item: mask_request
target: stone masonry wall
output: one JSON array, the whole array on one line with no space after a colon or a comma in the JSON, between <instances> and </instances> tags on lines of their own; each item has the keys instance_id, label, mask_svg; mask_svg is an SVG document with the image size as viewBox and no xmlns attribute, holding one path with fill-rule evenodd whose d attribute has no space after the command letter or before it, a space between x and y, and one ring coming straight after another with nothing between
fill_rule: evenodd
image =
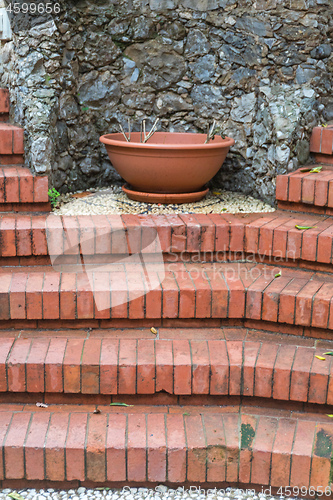
<instances>
[{"instance_id":1,"label":"stone masonry wall","mask_svg":"<svg viewBox=\"0 0 333 500\"><path fill-rule=\"evenodd\" d=\"M60 13L47 15L11 14L13 41L2 45L0 82L10 88L13 105L13 120L25 128L26 162L37 173L48 173L54 186L62 192L104 185L120 180L109 162L104 146L99 143L99 135L117 131L117 119L126 127L128 116L139 123L144 116L152 123L157 115L161 118L161 129L173 131L205 131L214 118L222 124L224 132L237 141L226 162L214 180L214 185L255 195L273 203L276 175L293 169L309 160L309 134L316 124L333 120L333 54L332 50L333 16L333 0L323 0L60 0Z\"/></svg>"}]
</instances>

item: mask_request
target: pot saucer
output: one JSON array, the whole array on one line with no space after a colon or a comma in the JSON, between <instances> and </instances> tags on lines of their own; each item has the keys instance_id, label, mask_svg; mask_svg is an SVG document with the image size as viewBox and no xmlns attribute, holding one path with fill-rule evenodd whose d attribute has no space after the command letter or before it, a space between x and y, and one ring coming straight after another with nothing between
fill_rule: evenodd
<instances>
[{"instance_id":1,"label":"pot saucer","mask_svg":"<svg viewBox=\"0 0 333 500\"><path fill-rule=\"evenodd\" d=\"M142 202L156 204L154 203L169 204L179 204L195 202L200 200L209 192L209 188L205 188L201 191L186 193L151 193L138 191L131 188L128 184L124 184L122 187L123 192L132 200Z\"/></svg>"}]
</instances>

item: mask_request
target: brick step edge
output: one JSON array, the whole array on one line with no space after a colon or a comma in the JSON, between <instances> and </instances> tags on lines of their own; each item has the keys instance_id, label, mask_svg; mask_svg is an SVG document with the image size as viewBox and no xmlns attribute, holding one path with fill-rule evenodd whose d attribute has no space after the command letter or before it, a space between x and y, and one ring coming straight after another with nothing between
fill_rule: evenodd
<instances>
[{"instance_id":1,"label":"brick step edge","mask_svg":"<svg viewBox=\"0 0 333 500\"><path fill-rule=\"evenodd\" d=\"M131 320L156 319L244 319L306 327L333 330L333 277L328 274L284 268L277 274L278 268L263 265L218 263L192 264L173 263L164 267L149 265L149 280L137 270L137 266L119 269L117 264L106 272L76 273L50 271L40 272L29 269L16 271L2 270L0 284L0 320L94 320L127 319Z\"/></svg>"},{"instance_id":2,"label":"brick step edge","mask_svg":"<svg viewBox=\"0 0 333 500\"><path fill-rule=\"evenodd\" d=\"M333 362L329 355L324 361L315 356L323 356L323 349L294 344L274 343L270 341L204 340L103 339L51 338L20 339L0 338L0 392L10 392L121 395L150 395L162 392L177 395L211 395L250 396L280 400L333 405ZM211 332L207 329L207 338L220 333L216 329Z\"/></svg>"},{"instance_id":3,"label":"brick step edge","mask_svg":"<svg viewBox=\"0 0 333 500\"><path fill-rule=\"evenodd\" d=\"M333 155L333 125L329 125L325 127L319 126L313 128L310 141L310 152L315 153L319 153L327 155Z\"/></svg>"},{"instance_id":4,"label":"brick step edge","mask_svg":"<svg viewBox=\"0 0 333 500\"><path fill-rule=\"evenodd\" d=\"M9 112L10 104L9 93L8 89L0 89L0 114L8 114Z\"/></svg>"},{"instance_id":5,"label":"brick step edge","mask_svg":"<svg viewBox=\"0 0 333 500\"><path fill-rule=\"evenodd\" d=\"M302 172L303 168L297 170L288 174L277 176L276 183L276 197L277 201L296 205L300 204L305 211L311 212L313 207L320 209L328 215L333 215L333 169L327 166L322 166L322 170L318 173ZM305 168L317 167L320 165L312 165Z\"/></svg>"},{"instance_id":6,"label":"brick step edge","mask_svg":"<svg viewBox=\"0 0 333 500\"><path fill-rule=\"evenodd\" d=\"M292 264L302 261L312 263L333 264L333 219L329 217L276 212L263 214L233 215L214 214L210 215L154 216L125 215L61 217L50 214L49 216L11 215L2 216L0 222L0 257L45 256L50 255L66 263L75 262L75 258L82 254L87 265L91 262L91 257L104 258L106 263L120 255L129 255L141 252L148 255L163 252L170 259L176 260L182 257L188 260L188 256L199 255L202 260L244 259L253 256L263 257L278 263L283 260ZM296 226L312 228L304 230L297 229Z\"/></svg>"},{"instance_id":7,"label":"brick step edge","mask_svg":"<svg viewBox=\"0 0 333 500\"><path fill-rule=\"evenodd\" d=\"M181 414L178 409L173 413L169 409L157 411L154 407L132 411L128 408L124 411L103 407L101 413L97 414L74 408L66 412L66 407L31 411L0 408L0 480L13 480L17 479L60 481L128 482L213 483L226 481L240 483L279 486L283 485L311 487L315 489L330 486L331 452L333 441L333 424L324 416L290 418L277 411L274 415L262 415L260 411L236 413L237 409L202 409L201 414Z\"/></svg>"},{"instance_id":8,"label":"brick step edge","mask_svg":"<svg viewBox=\"0 0 333 500\"><path fill-rule=\"evenodd\" d=\"M0 206L3 210L7 204L49 204L48 187L48 176L34 176L29 169L21 166L13 167L15 166L0 166Z\"/></svg>"},{"instance_id":9,"label":"brick step edge","mask_svg":"<svg viewBox=\"0 0 333 500\"><path fill-rule=\"evenodd\" d=\"M0 122L0 155L24 155L24 129L8 123Z\"/></svg>"}]
</instances>

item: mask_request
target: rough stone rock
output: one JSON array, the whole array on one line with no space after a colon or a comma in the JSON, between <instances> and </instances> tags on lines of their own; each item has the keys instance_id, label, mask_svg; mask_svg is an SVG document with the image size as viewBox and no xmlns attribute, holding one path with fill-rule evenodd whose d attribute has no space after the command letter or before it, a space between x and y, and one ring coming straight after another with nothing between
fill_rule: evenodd
<instances>
[{"instance_id":1,"label":"rough stone rock","mask_svg":"<svg viewBox=\"0 0 333 500\"><path fill-rule=\"evenodd\" d=\"M89 106L93 108L97 107L101 104L107 104L111 107L115 106L119 101L121 96L121 89L118 80L108 71L99 74L96 70L83 75L80 80L78 89L79 93L80 101L83 106Z\"/></svg>"},{"instance_id":2,"label":"rough stone rock","mask_svg":"<svg viewBox=\"0 0 333 500\"><path fill-rule=\"evenodd\" d=\"M70 148L71 154L75 154L79 153L82 149L86 147L88 143L91 139L88 135L85 129L81 126L80 128L75 128L69 127L68 132L70 143Z\"/></svg>"},{"instance_id":3,"label":"rough stone rock","mask_svg":"<svg viewBox=\"0 0 333 500\"><path fill-rule=\"evenodd\" d=\"M34 51L29 53L26 58L24 58L20 61L18 69L19 71L19 80L25 83L27 79L30 75L34 75L41 76L45 74L45 70L43 66L44 58L42 54L38 51Z\"/></svg>"},{"instance_id":4,"label":"rough stone rock","mask_svg":"<svg viewBox=\"0 0 333 500\"><path fill-rule=\"evenodd\" d=\"M246 152L246 147L248 143L243 125L240 124L230 119L223 125L222 131L225 135L235 140L235 145L231 147L231 151L237 151L245 158L247 157Z\"/></svg>"},{"instance_id":5,"label":"rough stone rock","mask_svg":"<svg viewBox=\"0 0 333 500\"><path fill-rule=\"evenodd\" d=\"M255 93L249 93L251 94L246 94L239 98L235 98L231 111L230 115L233 120L237 122L243 122L248 123L252 122L254 115L256 102L256 98Z\"/></svg>"},{"instance_id":6,"label":"rough stone rock","mask_svg":"<svg viewBox=\"0 0 333 500\"><path fill-rule=\"evenodd\" d=\"M275 9L277 5L277 0L256 0L253 5L254 9L255 9L258 11L265 11Z\"/></svg>"},{"instance_id":7,"label":"rough stone rock","mask_svg":"<svg viewBox=\"0 0 333 500\"><path fill-rule=\"evenodd\" d=\"M247 33L252 33L258 36L263 37L269 37L273 35L270 24L264 21L248 15L244 15L236 21L235 25L237 29L244 31Z\"/></svg>"},{"instance_id":8,"label":"rough stone rock","mask_svg":"<svg viewBox=\"0 0 333 500\"><path fill-rule=\"evenodd\" d=\"M326 105L323 111L323 118L328 122L332 121L333 119L333 102L330 104Z\"/></svg>"},{"instance_id":9,"label":"rough stone rock","mask_svg":"<svg viewBox=\"0 0 333 500\"><path fill-rule=\"evenodd\" d=\"M175 0L150 0L150 7L153 11L157 11L172 10L176 8L177 6L177 1Z\"/></svg>"},{"instance_id":10,"label":"rough stone rock","mask_svg":"<svg viewBox=\"0 0 333 500\"><path fill-rule=\"evenodd\" d=\"M80 113L78 105L73 95L67 94L63 94L60 96L59 103L59 118L68 121L75 119L79 114Z\"/></svg>"},{"instance_id":11,"label":"rough stone rock","mask_svg":"<svg viewBox=\"0 0 333 500\"><path fill-rule=\"evenodd\" d=\"M310 52L311 57L312 57L315 59L323 59L327 58L331 55L332 49L331 45L329 44L321 44Z\"/></svg>"},{"instance_id":12,"label":"rough stone rock","mask_svg":"<svg viewBox=\"0 0 333 500\"><path fill-rule=\"evenodd\" d=\"M264 144L267 144L271 137L271 131L265 126L263 122L259 122L255 124L253 128L253 140L254 144L261 146Z\"/></svg>"},{"instance_id":13,"label":"rough stone rock","mask_svg":"<svg viewBox=\"0 0 333 500\"><path fill-rule=\"evenodd\" d=\"M78 55L79 61L87 60L92 65L97 68L105 66L115 61L117 57L121 54L121 50L116 46L112 39L111 35L104 34L100 33L96 33L92 32L87 38L84 44L84 51Z\"/></svg>"},{"instance_id":14,"label":"rough stone rock","mask_svg":"<svg viewBox=\"0 0 333 500\"><path fill-rule=\"evenodd\" d=\"M142 15L137 18L134 19L132 27L132 34L131 39L135 41L139 41L144 40L152 36L155 32L155 25L153 21L145 16Z\"/></svg>"},{"instance_id":15,"label":"rough stone rock","mask_svg":"<svg viewBox=\"0 0 333 500\"><path fill-rule=\"evenodd\" d=\"M155 101L155 94L151 92L140 92L134 91L136 92L131 92L127 94L122 94L122 103L127 107L131 109L142 110L147 112L151 112Z\"/></svg>"},{"instance_id":16,"label":"rough stone rock","mask_svg":"<svg viewBox=\"0 0 333 500\"><path fill-rule=\"evenodd\" d=\"M181 111L188 111L193 109L193 106L187 102L187 101L177 94L170 92L158 95L154 107L154 113L160 116L162 115L175 113Z\"/></svg>"},{"instance_id":17,"label":"rough stone rock","mask_svg":"<svg viewBox=\"0 0 333 500\"><path fill-rule=\"evenodd\" d=\"M311 28L300 25L294 26L290 26L290 24L283 24L280 31L282 37L289 41L305 40L312 37L313 33L313 31Z\"/></svg>"},{"instance_id":18,"label":"rough stone rock","mask_svg":"<svg viewBox=\"0 0 333 500\"><path fill-rule=\"evenodd\" d=\"M218 0L180 0L180 5L181 5L186 8L196 10L203 12L204 12L216 9L220 6Z\"/></svg>"},{"instance_id":19,"label":"rough stone rock","mask_svg":"<svg viewBox=\"0 0 333 500\"><path fill-rule=\"evenodd\" d=\"M73 161L70 155L65 155L67 156L61 157L59 158L58 163L58 169L63 170L61 171L66 172L72 169L73 167Z\"/></svg>"},{"instance_id":20,"label":"rough stone rock","mask_svg":"<svg viewBox=\"0 0 333 500\"><path fill-rule=\"evenodd\" d=\"M76 35L66 42L66 48L69 50L79 50L83 48L84 46L84 41L81 35L80 34L76 34Z\"/></svg>"},{"instance_id":21,"label":"rough stone rock","mask_svg":"<svg viewBox=\"0 0 333 500\"><path fill-rule=\"evenodd\" d=\"M256 70L251 69L242 67L234 71L231 75L231 82L233 81L238 84L238 88L246 89L246 86L250 86L254 84L257 73Z\"/></svg>"},{"instance_id":22,"label":"rough stone rock","mask_svg":"<svg viewBox=\"0 0 333 500\"><path fill-rule=\"evenodd\" d=\"M110 22L107 29L108 33L114 37L114 39L122 39L123 34L124 35L128 35L124 38L127 39L132 36L132 31L130 27L130 18L125 19L121 18L115 18L110 21Z\"/></svg>"},{"instance_id":23,"label":"rough stone rock","mask_svg":"<svg viewBox=\"0 0 333 500\"><path fill-rule=\"evenodd\" d=\"M143 82L157 89L163 89L168 88L171 84L180 80L185 73L186 69L184 58L173 50L170 46L165 44L160 39L155 39L142 44L133 44L125 50L125 55L135 61L136 65L142 70L142 74Z\"/></svg>"},{"instance_id":24,"label":"rough stone rock","mask_svg":"<svg viewBox=\"0 0 333 500\"><path fill-rule=\"evenodd\" d=\"M32 141L30 152L31 165L34 171L38 174L45 174L51 172L52 167L53 154L52 156L53 146L52 141L49 137L45 136L41 136Z\"/></svg>"},{"instance_id":25,"label":"rough stone rock","mask_svg":"<svg viewBox=\"0 0 333 500\"><path fill-rule=\"evenodd\" d=\"M211 119L211 122L213 118L218 119L224 115L225 111L226 101L223 90L221 88L211 85L205 84L200 85L195 85L191 93L191 96L194 107L195 112L201 115L202 117Z\"/></svg>"},{"instance_id":26,"label":"rough stone rock","mask_svg":"<svg viewBox=\"0 0 333 500\"><path fill-rule=\"evenodd\" d=\"M98 161L96 157L87 157L79 163L79 166L83 174L88 175L95 174L100 172L100 167L98 163Z\"/></svg>"},{"instance_id":27,"label":"rough stone rock","mask_svg":"<svg viewBox=\"0 0 333 500\"><path fill-rule=\"evenodd\" d=\"M222 44L219 52L219 56L222 61L226 61L234 63L243 66L247 67L251 67L261 64L261 58L262 50L259 45L255 44L254 39L248 41L249 43L242 50L233 45L226 44Z\"/></svg>"},{"instance_id":28,"label":"rough stone rock","mask_svg":"<svg viewBox=\"0 0 333 500\"><path fill-rule=\"evenodd\" d=\"M40 99L31 101L25 111L25 117L27 121L27 125L26 129L28 134L32 134L34 136L38 136L39 134L46 135L50 133L50 127L55 126L57 119L56 111L58 111L58 106L54 105L55 106L45 103L43 100Z\"/></svg>"},{"instance_id":29,"label":"rough stone rock","mask_svg":"<svg viewBox=\"0 0 333 500\"><path fill-rule=\"evenodd\" d=\"M302 66L298 66L296 70L296 82L299 84L303 84L308 82L313 78L316 76L317 72L315 68L309 68Z\"/></svg>"},{"instance_id":30,"label":"rough stone rock","mask_svg":"<svg viewBox=\"0 0 333 500\"><path fill-rule=\"evenodd\" d=\"M187 40L185 48L185 54L189 57L201 55L208 53L211 47L206 36L201 31L197 29L193 29L188 33Z\"/></svg>"},{"instance_id":31,"label":"rough stone rock","mask_svg":"<svg viewBox=\"0 0 333 500\"><path fill-rule=\"evenodd\" d=\"M258 178L258 176L262 176L266 174L267 172L267 151L263 150L264 149L259 149L254 155L252 163L252 170L255 178Z\"/></svg>"},{"instance_id":32,"label":"rough stone rock","mask_svg":"<svg viewBox=\"0 0 333 500\"><path fill-rule=\"evenodd\" d=\"M163 28L165 29L161 31L161 34L166 33L171 39L176 40L182 40L183 42L183 39L186 35L186 31L183 25L179 21L175 21Z\"/></svg>"},{"instance_id":33,"label":"rough stone rock","mask_svg":"<svg viewBox=\"0 0 333 500\"><path fill-rule=\"evenodd\" d=\"M276 154L275 156L277 161L282 164L287 165L289 160L290 154L290 149L287 145L283 144L281 146L277 146L276 149Z\"/></svg>"},{"instance_id":34,"label":"rough stone rock","mask_svg":"<svg viewBox=\"0 0 333 500\"><path fill-rule=\"evenodd\" d=\"M307 163L310 153L310 151L309 142L305 140L299 140L296 145L296 153L298 162L303 165L303 164Z\"/></svg>"},{"instance_id":35,"label":"rough stone rock","mask_svg":"<svg viewBox=\"0 0 333 500\"><path fill-rule=\"evenodd\" d=\"M52 176L52 185L58 190L62 191L61 189L64 185L66 183L67 177L67 173L64 171L60 171L62 170L55 169Z\"/></svg>"},{"instance_id":36,"label":"rough stone rock","mask_svg":"<svg viewBox=\"0 0 333 500\"><path fill-rule=\"evenodd\" d=\"M29 36L36 38L40 38L44 36L49 37L53 37L57 30L57 27L54 21L52 20L51 20L43 24L39 24L38 26L34 27L29 30Z\"/></svg>"},{"instance_id":37,"label":"rough stone rock","mask_svg":"<svg viewBox=\"0 0 333 500\"><path fill-rule=\"evenodd\" d=\"M211 81L212 78L215 73L216 69L216 64L215 55L209 54L197 59L194 63L190 63L190 68L194 75L196 79L203 83Z\"/></svg>"},{"instance_id":38,"label":"rough stone rock","mask_svg":"<svg viewBox=\"0 0 333 500\"><path fill-rule=\"evenodd\" d=\"M294 66L304 61L305 57L297 51L297 47L293 45L289 46L286 44L281 44L281 51L278 55L272 54L268 54L268 59L273 59L275 64L288 67L289 66Z\"/></svg>"}]
</instances>

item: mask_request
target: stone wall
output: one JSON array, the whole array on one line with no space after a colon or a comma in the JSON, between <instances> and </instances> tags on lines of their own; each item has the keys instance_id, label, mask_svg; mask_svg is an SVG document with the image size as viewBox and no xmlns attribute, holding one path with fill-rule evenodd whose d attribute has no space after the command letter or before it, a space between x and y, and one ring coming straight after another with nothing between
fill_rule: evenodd
<instances>
[{"instance_id":1,"label":"stone wall","mask_svg":"<svg viewBox=\"0 0 333 500\"><path fill-rule=\"evenodd\" d=\"M98 139L101 134L117 131L117 119L126 127L128 116L139 123L146 116L152 124L156 116L160 116L162 129L173 131L205 131L214 118L221 124L225 133L237 141L224 166L214 180L215 185L255 195L273 203L276 174L292 170L309 159L308 139L313 125L333 120L333 54L331 45L333 29L333 0L80 0L60 0L60 13L49 15L13 14L11 21L14 34L13 41L3 45L1 52L3 63L0 76L2 83L9 86L13 102L13 120L25 127L26 153L27 163L36 173L49 173L54 186L62 192L103 185L120 180L110 164L105 151Z\"/></svg>"}]
</instances>

